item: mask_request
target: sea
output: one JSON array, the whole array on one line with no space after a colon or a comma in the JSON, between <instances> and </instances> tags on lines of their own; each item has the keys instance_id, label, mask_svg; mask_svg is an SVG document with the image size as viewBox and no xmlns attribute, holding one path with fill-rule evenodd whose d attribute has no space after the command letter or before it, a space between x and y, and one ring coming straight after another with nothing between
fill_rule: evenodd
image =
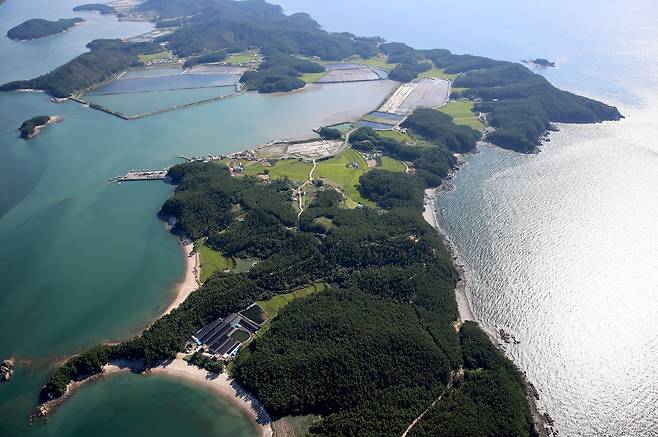
<instances>
[{"instance_id":1,"label":"sea","mask_svg":"<svg viewBox=\"0 0 658 437\"><path fill-rule=\"evenodd\" d=\"M549 413L562 436L658 436L658 292L658 74L658 4L651 1L490 1L451 2L440 0L335 0L331 2L279 1L287 12L308 12L327 30L379 36L421 48L443 48L513 61L541 57L557 62L557 67L537 71L561 88L618 106L626 119L593 125L561 125L537 155L522 155L486 146L468 157L454 180L455 189L438 197L438 220L456 246L466 270L469 297L478 320L491 332L503 328L521 342L505 350L540 391L540 408ZM228 153L274 139L310 137L315 126L350 119L374 109L391 88L378 83L321 86L288 95L251 94L128 122L71 102L54 104L42 93L0 93L0 359L15 356L19 364L13 381L0 385L0 434L9 436L148 435L254 435L250 421L230 404L197 387L162 376L115 375L81 388L46 424L27 425L40 388L57 362L98 342L122 340L142 330L167 307L184 267L180 247L155 215L173 188L160 182L111 184L107 179L133 169L162 168L180 161L179 156ZM78 0L8 0L0 4L0 35L26 19L82 17L88 21L60 35L23 43L0 37L0 82L28 78L48 71L82 53L91 39L135 36L153 29L150 23L120 22L114 17L72 11ZM31 141L19 140L16 130L25 119L42 114L64 117ZM140 104L139 93L130 93L119 104L129 107Z\"/></svg>"}]
</instances>

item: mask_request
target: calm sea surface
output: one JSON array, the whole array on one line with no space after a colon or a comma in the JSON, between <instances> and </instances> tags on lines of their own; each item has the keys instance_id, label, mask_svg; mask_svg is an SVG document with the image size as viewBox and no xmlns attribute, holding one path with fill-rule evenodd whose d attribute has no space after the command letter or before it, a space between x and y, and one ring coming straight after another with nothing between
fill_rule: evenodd
<instances>
[{"instance_id":1,"label":"calm sea surface","mask_svg":"<svg viewBox=\"0 0 658 437\"><path fill-rule=\"evenodd\" d=\"M42 93L0 93L0 334L0 360L15 355L19 364L13 381L0 385L0 435L126 435L127 430L144 430L144 424L158 424L141 435L156 433L161 436L198 435L248 435L254 432L249 420L221 401L216 404L206 393L165 378L118 378L83 387L48 425L28 428L27 418L34 407L40 389L56 361L99 342L126 338L140 331L169 305L173 286L182 276L182 258L179 246L155 215L173 188L162 183L109 184L108 179L136 168L162 168L180 161L177 156L228 153L274 139L306 137L319 125L354 118L375 108L393 87L389 82L373 83L317 86L309 90L286 95L245 94L240 97L128 122L71 102L55 105ZM85 51L84 45L96 37L127 37L151 30L149 23L126 23L109 16L83 14L88 22L65 33L38 40L18 43L0 36L0 82L28 78L48 71ZM9 0L0 5L0 34L31 17L55 19L80 15L70 11L79 1ZM16 129L25 120L39 114L60 115L64 120L30 141L20 140ZM139 93L112 96L120 106L140 109ZM197 98L200 90L177 90L168 102Z\"/></svg>"},{"instance_id":2,"label":"calm sea surface","mask_svg":"<svg viewBox=\"0 0 658 437\"><path fill-rule=\"evenodd\" d=\"M620 122L581 126L561 126L539 154L527 156L485 147L458 172L455 190L439 197L439 221L456 245L466 265L470 294L475 314L490 331L502 326L522 342L506 350L541 391L541 404L555 420L561 436L658 436L658 174L658 4L653 1L523 1L519 0L454 2L430 0L399 2L365 0L321 2L286 0L281 2L288 11L307 11L329 30L381 35L390 40L401 40L419 48L447 48L459 53L481 54L513 61L541 56L557 62L559 67L541 72L559 87L617 105L627 118Z\"/></svg>"}]
</instances>

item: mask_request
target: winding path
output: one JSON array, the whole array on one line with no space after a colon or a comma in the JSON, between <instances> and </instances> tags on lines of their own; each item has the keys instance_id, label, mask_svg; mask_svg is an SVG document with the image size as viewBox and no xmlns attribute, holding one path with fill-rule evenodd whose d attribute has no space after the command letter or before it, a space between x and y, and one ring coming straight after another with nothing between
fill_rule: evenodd
<instances>
[{"instance_id":1,"label":"winding path","mask_svg":"<svg viewBox=\"0 0 658 437\"><path fill-rule=\"evenodd\" d=\"M309 173L309 176L307 180L301 185L297 188L298 196L298 201L300 212L299 210L298 216L298 220L304 210L303 205L303 192L302 190L304 186L312 182L313 180L313 173L317 166L317 163L315 159L313 161L313 166Z\"/></svg>"}]
</instances>

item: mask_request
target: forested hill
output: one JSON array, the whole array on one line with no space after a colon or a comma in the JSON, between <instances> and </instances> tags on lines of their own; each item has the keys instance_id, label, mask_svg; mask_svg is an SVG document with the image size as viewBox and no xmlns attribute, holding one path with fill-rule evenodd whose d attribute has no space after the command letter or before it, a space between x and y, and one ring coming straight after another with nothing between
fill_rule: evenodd
<instances>
[{"instance_id":1,"label":"forested hill","mask_svg":"<svg viewBox=\"0 0 658 437\"><path fill-rule=\"evenodd\" d=\"M79 23L85 21L81 18L71 18L69 19L60 19L56 21L52 21L43 19L30 19L11 29L7 32L7 36L11 39L18 40L28 40L40 38L63 32Z\"/></svg>"},{"instance_id":2,"label":"forested hill","mask_svg":"<svg viewBox=\"0 0 658 437\"><path fill-rule=\"evenodd\" d=\"M1 86L0 91L8 91L20 89L34 89L43 90L56 97L67 97L75 92L99 83L128 68L142 65L137 55L157 52L162 49L159 45L152 43L129 43L118 40L95 40L86 45L91 50L75 58L66 64L46 74L33 79L10 82Z\"/></svg>"},{"instance_id":3,"label":"forested hill","mask_svg":"<svg viewBox=\"0 0 658 437\"><path fill-rule=\"evenodd\" d=\"M169 48L180 56L187 56L203 52L224 49L231 51L241 51L251 47L259 47L264 54L279 52L316 56L328 60L338 60L354 55L368 57L377 53L376 40L359 38L349 33L327 33L308 14L298 13L286 16L280 6L272 5L260 0L233 1L229 0L149 0L141 6L142 9L156 12L160 17L157 26L164 27L175 25L180 27L174 34L168 35L162 39L170 42Z\"/></svg>"}]
</instances>

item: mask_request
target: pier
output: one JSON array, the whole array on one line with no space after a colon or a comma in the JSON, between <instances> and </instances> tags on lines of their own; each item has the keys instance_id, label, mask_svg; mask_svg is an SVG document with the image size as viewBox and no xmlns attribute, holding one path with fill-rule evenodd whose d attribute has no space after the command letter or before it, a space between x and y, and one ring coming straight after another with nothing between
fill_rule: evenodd
<instances>
[{"instance_id":1,"label":"pier","mask_svg":"<svg viewBox=\"0 0 658 437\"><path fill-rule=\"evenodd\" d=\"M164 180L169 169L169 168L161 170L133 170L122 176L117 176L110 179L111 182L145 181L160 180Z\"/></svg>"}]
</instances>

